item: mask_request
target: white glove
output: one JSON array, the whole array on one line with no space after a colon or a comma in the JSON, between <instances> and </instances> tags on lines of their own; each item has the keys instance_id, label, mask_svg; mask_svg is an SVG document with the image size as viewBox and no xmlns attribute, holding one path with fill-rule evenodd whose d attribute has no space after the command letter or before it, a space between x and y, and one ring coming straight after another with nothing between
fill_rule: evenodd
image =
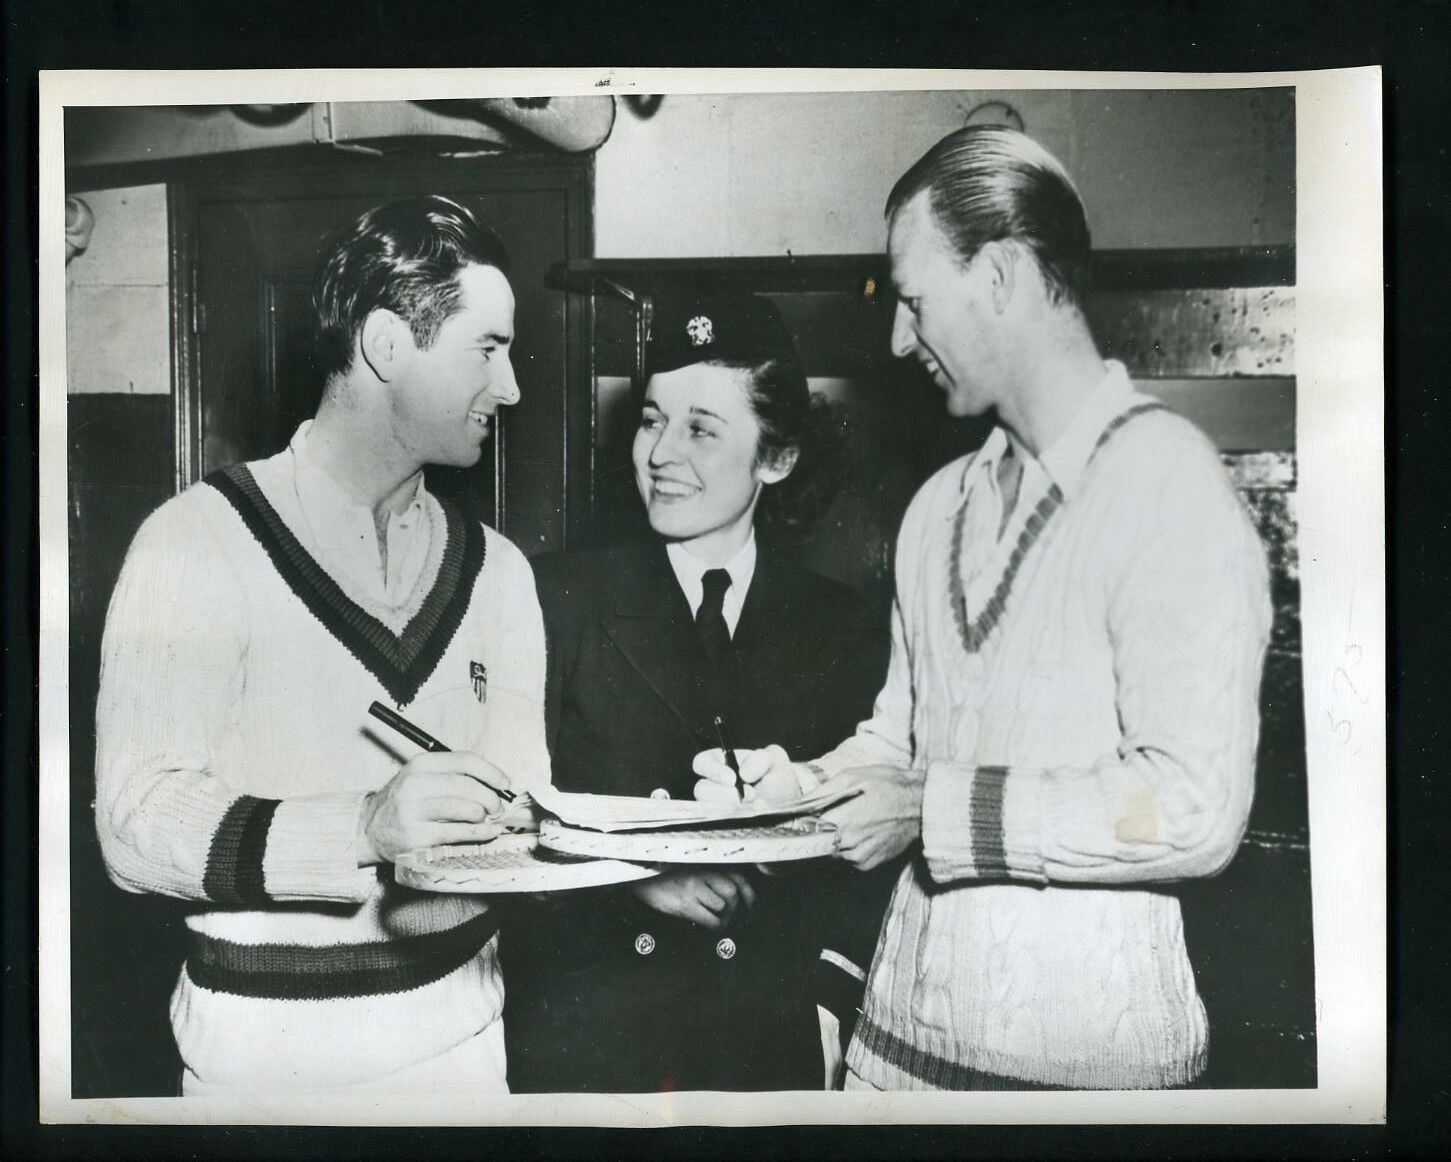
<instances>
[{"instance_id":1,"label":"white glove","mask_svg":"<svg viewBox=\"0 0 1451 1162\"><path fill-rule=\"evenodd\" d=\"M725 804L760 801L772 805L785 805L801 799L804 788L812 783L810 776L802 777L803 766L791 762L783 748L776 744L760 749L739 749L734 751L740 772L739 781L719 748L698 752L691 765L698 778L693 795L698 801Z\"/></svg>"}]
</instances>

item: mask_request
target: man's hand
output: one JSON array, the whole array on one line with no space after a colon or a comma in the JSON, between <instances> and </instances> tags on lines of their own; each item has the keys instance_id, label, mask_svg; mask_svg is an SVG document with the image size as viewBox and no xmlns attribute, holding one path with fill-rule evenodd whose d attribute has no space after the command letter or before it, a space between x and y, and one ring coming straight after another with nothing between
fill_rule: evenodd
<instances>
[{"instance_id":1,"label":"man's hand","mask_svg":"<svg viewBox=\"0 0 1451 1162\"><path fill-rule=\"evenodd\" d=\"M485 819L501 810L501 800L485 783L507 790L510 782L507 776L487 760L467 752L424 753L407 762L387 784L367 799L359 820L358 861L360 866L392 862L403 852L442 844L486 842L501 833L502 823Z\"/></svg>"},{"instance_id":2,"label":"man's hand","mask_svg":"<svg viewBox=\"0 0 1451 1162\"><path fill-rule=\"evenodd\" d=\"M663 914L686 920L712 930L723 928L730 923L737 911L751 907L756 897L756 891L743 871L708 868L674 870L631 885L630 890L649 907Z\"/></svg>"},{"instance_id":3,"label":"man's hand","mask_svg":"<svg viewBox=\"0 0 1451 1162\"><path fill-rule=\"evenodd\" d=\"M925 782L925 772L888 766L872 766L843 771L822 785L822 792L843 789L859 790L857 794L822 813L822 818L838 827L840 838L838 856L862 870L870 870L894 858L920 837L922 801Z\"/></svg>"},{"instance_id":4,"label":"man's hand","mask_svg":"<svg viewBox=\"0 0 1451 1162\"><path fill-rule=\"evenodd\" d=\"M780 746L773 745L754 750L736 749L735 754L740 767L741 779L745 786L744 801L761 801L773 805L789 804L802 797L801 784L794 765ZM727 805L742 802L742 795L736 790L736 776L727 763L721 750L717 748L698 753L693 759L692 769L699 778L694 790L694 797L699 801Z\"/></svg>"}]
</instances>

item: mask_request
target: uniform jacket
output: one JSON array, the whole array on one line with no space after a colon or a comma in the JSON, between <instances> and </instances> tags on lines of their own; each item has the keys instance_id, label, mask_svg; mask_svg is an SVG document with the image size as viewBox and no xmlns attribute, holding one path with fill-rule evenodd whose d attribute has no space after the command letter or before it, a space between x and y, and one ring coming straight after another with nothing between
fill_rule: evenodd
<instances>
[{"instance_id":1,"label":"uniform jacket","mask_svg":"<svg viewBox=\"0 0 1451 1162\"><path fill-rule=\"evenodd\" d=\"M842 960L863 969L869 965L895 869L865 876L836 861L821 860L757 877L758 901L726 929L715 933L646 908L623 888L583 891L518 911L503 935L511 1088L518 1090L606 1090L819 1088L821 1060L815 1005L835 1007L847 1031L855 1018L852 977L836 969ZM713 718L722 714L732 746L752 748L778 742L796 759L811 759L842 741L868 713L885 672L886 638L851 589L813 574L760 543L756 569L733 639L738 675L729 690L712 679L688 604L671 569L662 542L538 558L533 563L549 641L548 726L555 785L562 790L643 796L663 788L673 799L693 796L692 756L716 744Z\"/></svg>"}]
</instances>

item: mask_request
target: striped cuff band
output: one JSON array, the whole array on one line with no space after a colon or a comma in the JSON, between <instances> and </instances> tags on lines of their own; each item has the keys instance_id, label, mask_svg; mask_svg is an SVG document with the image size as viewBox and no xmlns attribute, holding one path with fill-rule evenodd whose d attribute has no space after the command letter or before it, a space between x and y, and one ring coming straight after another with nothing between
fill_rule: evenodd
<instances>
[{"instance_id":1,"label":"striped cuff band","mask_svg":"<svg viewBox=\"0 0 1451 1162\"><path fill-rule=\"evenodd\" d=\"M203 888L208 898L218 903L237 905L265 902L267 898L263 865L269 828L280 801L244 795L236 799L225 812L212 838L203 879Z\"/></svg>"},{"instance_id":2,"label":"striped cuff band","mask_svg":"<svg viewBox=\"0 0 1451 1162\"><path fill-rule=\"evenodd\" d=\"M972 774L970 827L972 860L980 878L999 878L1007 876L1009 870L1004 844L1003 821L1003 804L1008 770L1000 766L980 766Z\"/></svg>"},{"instance_id":3,"label":"striped cuff band","mask_svg":"<svg viewBox=\"0 0 1451 1162\"><path fill-rule=\"evenodd\" d=\"M1045 882L1041 833L1042 772L995 765L971 766L940 759L930 764L924 789L922 821L923 850L929 872L936 883L948 883L964 879Z\"/></svg>"}]
</instances>

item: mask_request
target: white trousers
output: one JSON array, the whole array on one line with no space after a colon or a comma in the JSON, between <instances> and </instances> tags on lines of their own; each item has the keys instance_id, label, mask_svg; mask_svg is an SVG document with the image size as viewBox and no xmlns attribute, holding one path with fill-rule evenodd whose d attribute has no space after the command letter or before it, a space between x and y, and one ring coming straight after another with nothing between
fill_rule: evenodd
<instances>
[{"instance_id":1,"label":"white trousers","mask_svg":"<svg viewBox=\"0 0 1451 1162\"><path fill-rule=\"evenodd\" d=\"M488 1093L507 1093L507 1061L502 1019L496 1019L485 1029L444 1053L381 1077L343 1087L309 1089L304 1085L289 1086L289 1093L319 1093L392 1095L397 1094L435 1094L445 1092ZM215 1095L237 1095L249 1092L246 1088L205 1082L186 1067L182 1080L182 1096Z\"/></svg>"}]
</instances>

